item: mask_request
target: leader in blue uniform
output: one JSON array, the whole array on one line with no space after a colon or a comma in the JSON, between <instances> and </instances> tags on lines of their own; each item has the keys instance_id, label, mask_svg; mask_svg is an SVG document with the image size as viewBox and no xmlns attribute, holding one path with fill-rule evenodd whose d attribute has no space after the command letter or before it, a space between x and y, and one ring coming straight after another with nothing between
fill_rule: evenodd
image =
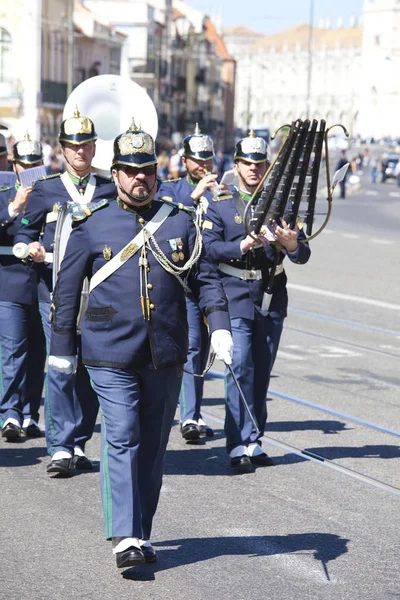
<instances>
[{"instance_id":1,"label":"leader in blue uniform","mask_svg":"<svg viewBox=\"0 0 400 600\"><path fill-rule=\"evenodd\" d=\"M209 349L209 334L200 308L194 297L186 296L186 303L189 331L189 345L188 358L184 368L180 398L180 409L181 431L182 437L188 441L198 440L202 436L213 436L213 429L205 423L201 413L201 406L203 395L204 379L201 375L206 365ZM202 134L197 125L193 134L185 137L182 161L187 172L186 176L180 179L163 182L159 189L159 196L170 196L174 201L196 209L200 225L213 195L212 191L216 184L217 174L212 174L214 151L213 142L210 136ZM178 246L175 251L179 253Z\"/></svg>"},{"instance_id":2,"label":"leader in blue uniform","mask_svg":"<svg viewBox=\"0 0 400 600\"><path fill-rule=\"evenodd\" d=\"M115 183L91 173L91 165L95 152L96 133L93 122L76 110L75 114L61 123L59 141L66 163L67 171L61 175L50 176L36 183L30 197L24 217L23 225L17 237L17 242L24 242L29 245L30 256L37 265L39 280L39 305L48 346L51 332L50 315L51 298L53 289L53 270L52 257L55 241L56 222L60 208L66 203L75 208L104 199L115 198ZM86 442L91 438L95 424L98 411L98 403L97 398L90 384L89 376L81 361L78 352L78 366L75 376L49 371L47 378L45 402L45 423L47 447L52 459L47 466L47 473L58 475L69 474L72 468L85 469L92 469L92 463L84 454Z\"/></svg>"},{"instance_id":3,"label":"leader in blue uniform","mask_svg":"<svg viewBox=\"0 0 400 600\"><path fill-rule=\"evenodd\" d=\"M203 236L207 254L217 265L223 286L228 298L234 347L233 351L232 368L260 431L258 434L252 421L240 401L237 388L229 374L225 375L225 391L226 409L225 428L227 449L232 467L247 469L253 465L270 466L274 461L262 450L260 438L263 434L267 416L266 397L271 371L278 347L288 303L286 284L287 280L282 260L287 256L295 265L308 262L310 250L302 231L296 228L292 231L284 221L275 225L275 236L282 250L269 243L265 235L255 237L247 235L243 221L245 208L256 189L267 169L268 149L264 140L257 137L251 132L249 136L239 141L236 148L234 169L238 178L238 187L232 188L231 193L215 197L209 208L203 226ZM269 274L278 251L278 264L271 295L266 293Z\"/></svg>"},{"instance_id":4,"label":"leader in blue uniform","mask_svg":"<svg viewBox=\"0 0 400 600\"><path fill-rule=\"evenodd\" d=\"M155 561L155 553L150 543L151 528L160 493L164 456L181 386L182 367L187 358L188 344L185 293L190 286L207 318L213 347L223 360L230 363L231 339L227 301L214 266L204 256L200 231L192 208L179 207L170 201L155 200L157 159L154 152L154 142L149 134L133 126L115 139L112 172L118 191L117 200L97 209L72 230L53 298L52 339L49 369L68 370L73 368L76 339L76 320L82 284L86 276L90 281L90 292L87 310L82 323L82 355L100 402L102 417L101 484L106 538L111 539L118 568ZM179 243L178 261L173 256Z\"/></svg>"},{"instance_id":5,"label":"leader in blue uniform","mask_svg":"<svg viewBox=\"0 0 400 600\"><path fill-rule=\"evenodd\" d=\"M13 169L17 177L15 188L7 188L0 192L0 367L1 371L0 384L0 417L1 435L8 441L19 439L21 432L30 437L38 437L42 435L38 424L44 377L45 353L45 341L38 307L37 286L37 273L31 261L23 261L13 255L12 251L15 238L21 227L21 222L32 187L23 187L19 178L22 172L42 164L42 148L40 142L33 140L26 134L25 139L13 144Z\"/></svg>"}]
</instances>

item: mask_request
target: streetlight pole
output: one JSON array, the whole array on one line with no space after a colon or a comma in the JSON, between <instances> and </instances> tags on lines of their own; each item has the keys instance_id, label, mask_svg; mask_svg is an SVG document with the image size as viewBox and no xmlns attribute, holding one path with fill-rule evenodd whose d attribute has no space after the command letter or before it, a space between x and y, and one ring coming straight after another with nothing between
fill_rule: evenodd
<instances>
[{"instance_id":1,"label":"streetlight pole","mask_svg":"<svg viewBox=\"0 0 400 600\"><path fill-rule=\"evenodd\" d=\"M73 43L74 39L73 20L73 0L68 0L67 13L67 99L72 92L73 86Z\"/></svg>"},{"instance_id":2,"label":"streetlight pole","mask_svg":"<svg viewBox=\"0 0 400 600\"><path fill-rule=\"evenodd\" d=\"M313 50L312 46L313 42L313 24L314 4L314 0L310 0L310 6L309 27L308 50L308 69L307 86L306 109L306 118L309 118L310 114L310 106L311 88L312 68Z\"/></svg>"}]
</instances>

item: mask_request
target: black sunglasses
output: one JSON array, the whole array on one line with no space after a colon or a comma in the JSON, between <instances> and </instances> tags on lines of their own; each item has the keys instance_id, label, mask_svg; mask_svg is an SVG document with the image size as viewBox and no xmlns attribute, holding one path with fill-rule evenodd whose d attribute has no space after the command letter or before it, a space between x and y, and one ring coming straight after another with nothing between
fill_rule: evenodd
<instances>
[{"instance_id":1,"label":"black sunglasses","mask_svg":"<svg viewBox=\"0 0 400 600\"><path fill-rule=\"evenodd\" d=\"M135 167L127 166L123 165L125 166L120 167L127 175L136 176L140 173L142 173L147 176L150 176L155 174L157 170L157 165L150 165L142 167Z\"/></svg>"}]
</instances>

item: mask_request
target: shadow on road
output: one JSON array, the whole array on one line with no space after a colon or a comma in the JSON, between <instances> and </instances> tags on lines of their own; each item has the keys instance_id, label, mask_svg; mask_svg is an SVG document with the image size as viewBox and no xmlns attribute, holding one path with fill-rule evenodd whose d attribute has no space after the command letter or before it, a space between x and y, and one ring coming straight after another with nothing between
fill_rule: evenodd
<instances>
[{"instance_id":1,"label":"shadow on road","mask_svg":"<svg viewBox=\"0 0 400 600\"><path fill-rule=\"evenodd\" d=\"M308 420L304 421L272 421L267 423L266 428L266 434L269 431L285 432L296 431L307 431L309 430L320 431L325 434L336 434L343 431L347 431L352 428L347 427L345 423L339 421L321 420Z\"/></svg>"},{"instance_id":2,"label":"shadow on road","mask_svg":"<svg viewBox=\"0 0 400 600\"><path fill-rule=\"evenodd\" d=\"M280 536L259 536L196 538L168 540L154 544L157 550L157 564L127 569L122 574L124 578L135 580L155 580L155 573L224 556L243 556L246 560L284 554L302 554L310 552L311 559L319 562L327 580L331 580L327 564L348 552L348 544L349 540L334 534L322 533L303 533ZM246 565L244 560L243 567L245 573Z\"/></svg>"}]
</instances>

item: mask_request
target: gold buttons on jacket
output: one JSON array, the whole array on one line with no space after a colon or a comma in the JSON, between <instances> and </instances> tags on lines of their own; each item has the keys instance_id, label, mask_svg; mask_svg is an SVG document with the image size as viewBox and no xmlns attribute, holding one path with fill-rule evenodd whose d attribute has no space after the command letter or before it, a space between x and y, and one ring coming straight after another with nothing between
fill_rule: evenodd
<instances>
[{"instance_id":1,"label":"gold buttons on jacket","mask_svg":"<svg viewBox=\"0 0 400 600\"><path fill-rule=\"evenodd\" d=\"M150 283L147 284L147 289L149 289L149 290L153 289L153 285Z\"/></svg>"},{"instance_id":2,"label":"gold buttons on jacket","mask_svg":"<svg viewBox=\"0 0 400 600\"><path fill-rule=\"evenodd\" d=\"M140 224L144 224L145 222L144 218L140 217L138 220Z\"/></svg>"},{"instance_id":3,"label":"gold buttons on jacket","mask_svg":"<svg viewBox=\"0 0 400 600\"><path fill-rule=\"evenodd\" d=\"M154 310L155 306L152 302L150 305L150 309L153 310Z\"/></svg>"}]
</instances>

